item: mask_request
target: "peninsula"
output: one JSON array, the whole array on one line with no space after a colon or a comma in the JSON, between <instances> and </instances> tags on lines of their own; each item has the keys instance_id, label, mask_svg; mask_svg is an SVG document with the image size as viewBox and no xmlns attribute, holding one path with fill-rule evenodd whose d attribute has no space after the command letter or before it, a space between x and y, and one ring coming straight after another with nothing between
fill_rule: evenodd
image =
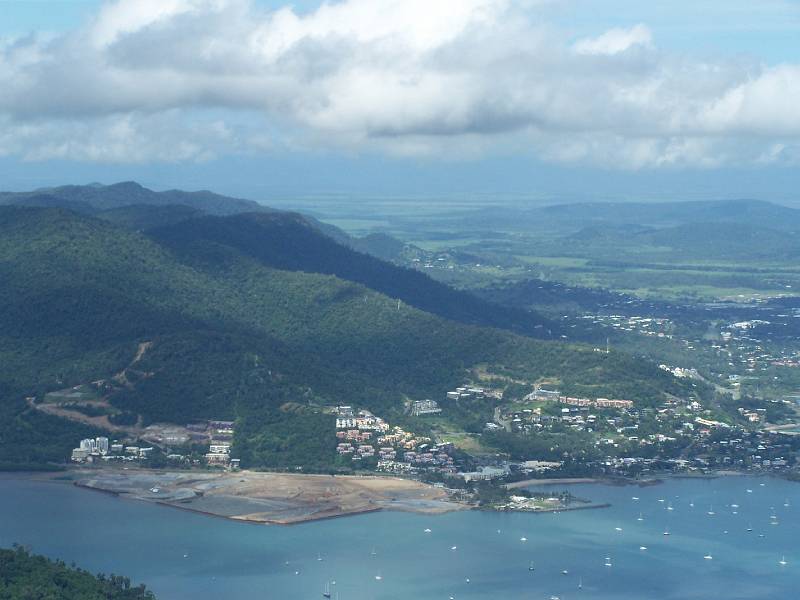
<instances>
[{"instance_id":1,"label":"peninsula","mask_svg":"<svg viewBox=\"0 0 800 600\"><path fill-rule=\"evenodd\" d=\"M147 470L126 471L105 469L99 470L72 470L70 479L78 486L136 499L245 522L269 524L292 524L383 510L391 510L430 514L438 514L469 508L465 505L448 500L446 490L416 481L386 476L343 476L272 473L250 471L230 472L178 472Z\"/></svg>"}]
</instances>

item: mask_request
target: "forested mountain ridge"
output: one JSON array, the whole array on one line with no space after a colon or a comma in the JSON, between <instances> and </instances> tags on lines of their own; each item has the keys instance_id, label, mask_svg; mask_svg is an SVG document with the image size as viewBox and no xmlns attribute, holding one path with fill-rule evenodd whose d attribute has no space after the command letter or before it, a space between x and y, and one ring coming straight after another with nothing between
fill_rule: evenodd
<instances>
[{"instance_id":1,"label":"forested mountain ridge","mask_svg":"<svg viewBox=\"0 0 800 600\"><path fill-rule=\"evenodd\" d=\"M136 231L149 232L165 245L195 244L199 237L231 246L241 252L275 268L329 274L360 283L422 309L460 322L498 327L535 337L548 338L557 336L552 322L532 312L494 305L465 292L457 291L418 272L393 265L359 251L372 248L371 240L353 239L335 227L321 223L306 215L272 209L252 201L223 196L210 192L152 191L134 182L123 182L111 185L65 186L20 193L0 193L0 205L59 208L97 217Z\"/></svg>"},{"instance_id":2,"label":"forested mountain ridge","mask_svg":"<svg viewBox=\"0 0 800 600\"><path fill-rule=\"evenodd\" d=\"M535 380L544 377L556 379L568 393L625 397L652 403L668 392L685 394L679 382L650 364L618 353L600 354L587 347L540 341L492 328L467 325L433 315L362 285L329 275L276 268L235 235L226 241L202 228L151 237L100 220L57 209L0 207L0 300L5 309L0 315L0 385L4 422L14 429L0 432L0 456L16 452L19 440L41 440L37 411L26 410L21 397L109 377L128 365L142 341L153 344L137 365L141 376L127 386L110 389L109 400L119 408L142 415L146 421L188 422L194 419L239 418L254 442L253 457L270 456L264 430L292 416L281 409L287 402L311 407L346 402L368 407L387 415L402 413L404 398L436 397L471 377L469 370L479 365L498 375ZM318 436L313 424L326 427L324 416L303 417L310 446ZM252 226L251 217L244 215L241 227Z\"/></svg>"},{"instance_id":3,"label":"forested mountain ridge","mask_svg":"<svg viewBox=\"0 0 800 600\"><path fill-rule=\"evenodd\" d=\"M27 206L52 207L61 207L89 214L94 214L104 211L134 205L166 206L173 205L188 206L209 214L225 215L245 212L273 210L254 201L224 196L206 190L193 192L178 190L170 190L158 192L146 188L135 182L129 181L108 185L72 185L38 189L30 192L0 192L0 204Z\"/></svg>"},{"instance_id":4,"label":"forested mountain ridge","mask_svg":"<svg viewBox=\"0 0 800 600\"><path fill-rule=\"evenodd\" d=\"M428 312L464 323L497 327L540 338L554 338L554 324L532 312L505 307L481 300L466 292L455 290L417 271L397 266L354 250L322 234L300 214L276 213L251 213L222 217L205 216L179 222L149 231L149 235L163 245L185 256L190 255L199 245L212 243L231 248L267 266L282 270L327 274L358 283Z\"/></svg>"}]
</instances>

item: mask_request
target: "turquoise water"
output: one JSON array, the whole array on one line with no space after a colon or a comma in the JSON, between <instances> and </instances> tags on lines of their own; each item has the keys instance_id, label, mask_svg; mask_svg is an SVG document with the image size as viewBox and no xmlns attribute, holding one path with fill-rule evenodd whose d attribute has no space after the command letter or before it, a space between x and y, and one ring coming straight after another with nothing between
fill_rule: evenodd
<instances>
[{"instance_id":1,"label":"turquoise water","mask_svg":"<svg viewBox=\"0 0 800 600\"><path fill-rule=\"evenodd\" d=\"M677 480L646 488L594 485L572 486L574 494L613 504L612 508L547 514L463 512L433 517L385 512L289 527L242 524L83 490L64 484L42 483L8 477L0 479L0 546L23 542L35 551L79 564L88 570L122 573L148 585L162 600L319 599L326 580L335 578L340 600L437 599L579 599L792 599L800 596L800 485L779 480L735 477L712 480Z\"/></svg>"}]
</instances>

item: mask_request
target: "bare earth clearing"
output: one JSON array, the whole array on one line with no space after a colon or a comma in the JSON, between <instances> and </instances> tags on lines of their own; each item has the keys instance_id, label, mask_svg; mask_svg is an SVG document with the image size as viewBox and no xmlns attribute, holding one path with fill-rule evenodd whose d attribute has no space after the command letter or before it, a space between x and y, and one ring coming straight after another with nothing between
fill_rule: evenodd
<instances>
[{"instance_id":1,"label":"bare earth clearing","mask_svg":"<svg viewBox=\"0 0 800 600\"><path fill-rule=\"evenodd\" d=\"M398 478L266 473L245 471L230 473L149 471L145 470L86 469L73 471L76 485L217 516L256 523L289 524L381 510L392 510L437 514L468 508L448 500L445 491L422 483Z\"/></svg>"},{"instance_id":2,"label":"bare earth clearing","mask_svg":"<svg viewBox=\"0 0 800 600\"><path fill-rule=\"evenodd\" d=\"M134 369L152 346L153 342L138 343L137 351L130 364L108 380L102 379L90 383L48 393L39 403L32 397L26 399L30 407L50 415L133 437L142 437L152 442L184 443L191 438L184 428L165 424L159 424L143 429L140 415L135 425L120 425L112 423L109 418L109 414L119 412L108 402L107 395L109 389L106 384L110 381L117 387L133 388L127 375L134 373L140 378L152 377L152 373L140 371ZM80 406L108 413L94 416L80 411ZM169 440L177 435L181 438Z\"/></svg>"}]
</instances>

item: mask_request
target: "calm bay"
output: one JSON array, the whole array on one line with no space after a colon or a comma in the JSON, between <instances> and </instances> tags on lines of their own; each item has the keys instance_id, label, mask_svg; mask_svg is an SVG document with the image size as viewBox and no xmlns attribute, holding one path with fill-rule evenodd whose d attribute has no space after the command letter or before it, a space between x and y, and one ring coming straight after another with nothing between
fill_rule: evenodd
<instances>
[{"instance_id":1,"label":"calm bay","mask_svg":"<svg viewBox=\"0 0 800 600\"><path fill-rule=\"evenodd\" d=\"M341 600L533 598L551 599L748 599L793 598L800 586L800 484L771 478L729 477L714 479L674 479L649 487L596 485L553 486L552 491L568 490L578 496L611 504L611 508L544 514L467 511L435 516L382 512L286 527L245 524L80 489L68 484L38 481L21 476L0 476L0 545L24 544L36 552L75 563L89 571L124 574L152 589L161 600L315 599L320 598L327 582Z\"/></svg>"}]
</instances>

